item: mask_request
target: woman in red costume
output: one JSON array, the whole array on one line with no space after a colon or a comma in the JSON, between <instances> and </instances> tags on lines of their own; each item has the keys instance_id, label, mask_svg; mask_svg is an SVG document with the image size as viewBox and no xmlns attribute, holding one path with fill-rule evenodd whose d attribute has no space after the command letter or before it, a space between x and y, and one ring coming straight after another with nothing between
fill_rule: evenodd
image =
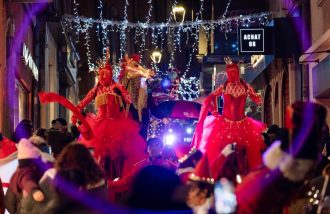
<instances>
[{"instance_id":1,"label":"woman in red costume","mask_svg":"<svg viewBox=\"0 0 330 214\"><path fill-rule=\"evenodd\" d=\"M245 112L245 108L246 100L248 96L252 99L252 101L259 105L262 103L261 98L254 90L251 86L241 79L240 79L238 66L230 61L227 57L226 61L227 65L226 67L227 81L219 87L207 97L203 104L200 115L199 122L196 129L193 142L195 147L208 155L213 175L219 174L219 171L222 166L218 161L222 151L226 145L236 143L236 148L239 150L246 150L246 158L238 158L237 163L236 170L244 168L248 168L242 172L241 170L240 174L246 174L247 172L261 164L261 153L264 148L264 144L261 133L266 127L266 125L249 117L246 117ZM219 96L223 96L224 103L222 115L217 114L216 99ZM213 112L211 116L207 116L209 111Z\"/></svg>"},{"instance_id":2,"label":"woman in red costume","mask_svg":"<svg viewBox=\"0 0 330 214\"><path fill-rule=\"evenodd\" d=\"M103 163L104 159L108 159L112 163L110 169L106 166L106 170L109 170L109 179L125 176L129 172L130 172L135 163L143 160L146 156L145 152L146 148L146 144L139 134L139 125L131 119L127 117L127 114L124 110L124 104L131 103L131 98L129 94L122 85L115 83L112 79L112 70L111 65L107 64L99 68L98 76L99 82L76 107L81 110L95 98L95 104L97 108L97 115L92 114L88 114L86 119L93 130L94 136L90 141L83 138L79 141L90 148L94 148L94 155L98 162ZM76 123L76 118L73 116L73 122Z\"/></svg>"}]
</instances>

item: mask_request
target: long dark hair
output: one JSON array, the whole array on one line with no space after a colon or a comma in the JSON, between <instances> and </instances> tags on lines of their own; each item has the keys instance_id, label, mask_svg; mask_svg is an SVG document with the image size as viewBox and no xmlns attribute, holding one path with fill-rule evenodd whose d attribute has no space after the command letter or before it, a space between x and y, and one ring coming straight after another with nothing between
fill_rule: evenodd
<instances>
[{"instance_id":1,"label":"long dark hair","mask_svg":"<svg viewBox=\"0 0 330 214\"><path fill-rule=\"evenodd\" d=\"M56 170L59 171L65 169L79 170L83 173L85 181L85 186L99 183L104 177L104 175L101 169L97 164L93 158L89 150L82 144L75 143L71 143L65 147L57 159L55 166Z\"/></svg>"}]
</instances>

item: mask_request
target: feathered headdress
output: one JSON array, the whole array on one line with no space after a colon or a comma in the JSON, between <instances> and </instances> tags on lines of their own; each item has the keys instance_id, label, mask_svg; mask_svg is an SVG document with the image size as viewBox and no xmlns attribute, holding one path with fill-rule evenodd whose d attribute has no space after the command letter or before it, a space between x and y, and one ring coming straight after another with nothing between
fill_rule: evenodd
<instances>
[{"instance_id":1,"label":"feathered headdress","mask_svg":"<svg viewBox=\"0 0 330 214\"><path fill-rule=\"evenodd\" d=\"M100 59L96 61L97 66L95 68L93 71L94 71L96 75L98 75L100 70L105 69L109 70L111 73L112 75L112 66L110 64L110 51L108 47L106 50L106 59L104 60Z\"/></svg>"}]
</instances>

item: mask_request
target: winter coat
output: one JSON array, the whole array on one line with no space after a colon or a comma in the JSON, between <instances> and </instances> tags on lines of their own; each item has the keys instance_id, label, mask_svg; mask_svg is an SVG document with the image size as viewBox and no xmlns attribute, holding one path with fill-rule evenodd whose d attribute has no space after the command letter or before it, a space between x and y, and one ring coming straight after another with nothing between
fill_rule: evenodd
<instances>
[{"instance_id":1,"label":"winter coat","mask_svg":"<svg viewBox=\"0 0 330 214\"><path fill-rule=\"evenodd\" d=\"M42 161L39 159L19 159L19 165L17 169L13 175L10 181L10 185L6 193L5 200L6 209L11 213L31 213L31 210L34 206L28 202L32 200L27 199L32 196L33 192L34 191L39 189L38 182L42 175L42 172L35 162Z\"/></svg>"}]
</instances>

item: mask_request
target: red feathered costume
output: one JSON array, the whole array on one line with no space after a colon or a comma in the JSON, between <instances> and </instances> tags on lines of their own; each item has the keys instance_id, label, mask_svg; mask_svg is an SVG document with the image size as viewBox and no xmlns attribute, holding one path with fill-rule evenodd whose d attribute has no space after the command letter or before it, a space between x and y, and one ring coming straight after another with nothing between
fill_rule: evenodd
<instances>
[{"instance_id":1,"label":"red feathered costume","mask_svg":"<svg viewBox=\"0 0 330 214\"><path fill-rule=\"evenodd\" d=\"M228 64L226 68L227 80L225 84L221 85L212 93L206 98L201 110L199 122L196 129L193 141L195 147L208 155L213 175L219 174L219 168L216 161L219 157L222 150L228 144L236 143L238 148L246 148L247 163L243 163L246 159L238 160L238 168L243 168L239 165L248 166L248 170L245 170L246 172L261 164L261 152L264 148L264 144L261 133L266 127L266 125L245 115L245 108L246 100L248 96L257 104L261 104L261 98L250 85L243 81L239 76L239 70L236 64ZM216 110L216 98L219 96L223 96L224 103L222 115L219 115ZM207 115L210 110L213 115L208 117Z\"/></svg>"},{"instance_id":2,"label":"red feathered costume","mask_svg":"<svg viewBox=\"0 0 330 214\"><path fill-rule=\"evenodd\" d=\"M129 94L122 85L113 82L112 77L112 70L109 64L99 69L99 82L96 87L90 90L86 97L77 105L77 109L81 110L94 99L97 110L97 115L92 114L88 114L86 119L93 130L94 136L91 140L84 139L83 136L80 141L88 147L94 148L94 156L99 160L107 156L114 164L115 175L110 175L110 179L116 176L124 176L129 172L130 172L135 163L143 160L146 156L145 152L146 148L146 144L139 134L139 126L136 122L129 118L124 110L124 103L131 103L131 98Z\"/></svg>"}]
</instances>

